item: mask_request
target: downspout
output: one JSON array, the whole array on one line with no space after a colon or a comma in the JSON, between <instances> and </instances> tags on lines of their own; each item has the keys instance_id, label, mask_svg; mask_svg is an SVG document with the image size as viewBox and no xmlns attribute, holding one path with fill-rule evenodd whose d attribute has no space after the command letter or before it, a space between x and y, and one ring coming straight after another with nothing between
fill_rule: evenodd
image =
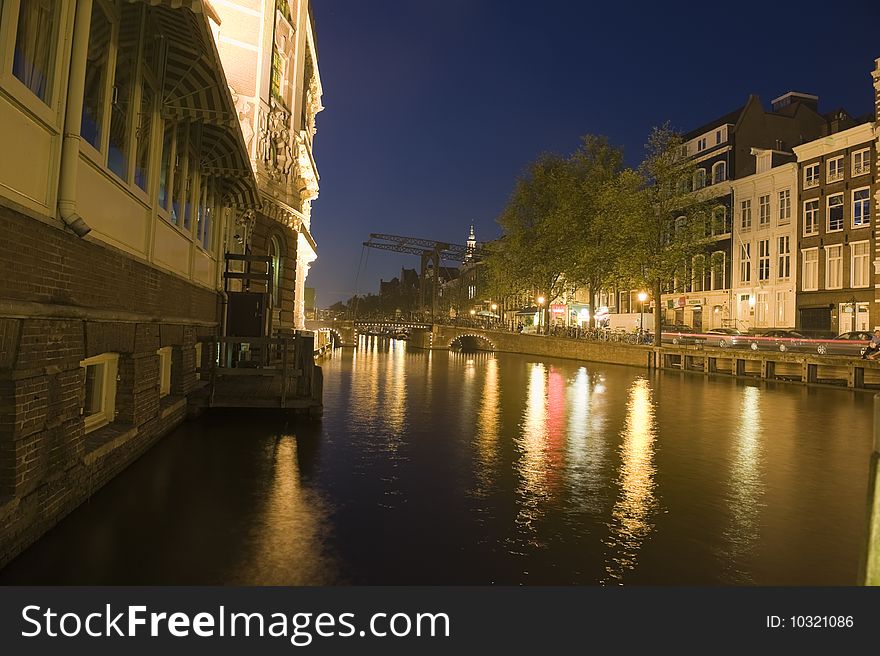
<instances>
[{"instance_id":1,"label":"downspout","mask_svg":"<svg viewBox=\"0 0 880 656\"><path fill-rule=\"evenodd\" d=\"M92 0L79 0L76 4L70 68L68 83L60 169L58 207L61 220L81 239L92 230L76 211L77 170L79 157L79 148L88 50Z\"/></svg>"}]
</instances>

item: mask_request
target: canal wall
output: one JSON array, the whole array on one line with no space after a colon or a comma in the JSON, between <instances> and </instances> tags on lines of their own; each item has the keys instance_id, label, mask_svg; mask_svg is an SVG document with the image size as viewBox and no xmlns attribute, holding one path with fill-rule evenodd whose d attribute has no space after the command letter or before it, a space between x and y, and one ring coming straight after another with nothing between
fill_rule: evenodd
<instances>
[{"instance_id":1,"label":"canal wall","mask_svg":"<svg viewBox=\"0 0 880 656\"><path fill-rule=\"evenodd\" d=\"M530 355L563 358L613 364L620 364L644 367L654 367L655 351L651 346L633 345L622 343L590 341L496 331L473 330L451 326L436 325L431 329L413 329L409 343L410 347L435 350L447 350L463 344L494 351Z\"/></svg>"},{"instance_id":2,"label":"canal wall","mask_svg":"<svg viewBox=\"0 0 880 656\"><path fill-rule=\"evenodd\" d=\"M197 338L215 334L220 303L219 294L125 256L119 252L0 207L0 259L12 275L0 277L0 527L0 567L26 548L186 417L186 397L201 384L196 371ZM94 421L98 410L104 421Z\"/></svg>"}]
</instances>

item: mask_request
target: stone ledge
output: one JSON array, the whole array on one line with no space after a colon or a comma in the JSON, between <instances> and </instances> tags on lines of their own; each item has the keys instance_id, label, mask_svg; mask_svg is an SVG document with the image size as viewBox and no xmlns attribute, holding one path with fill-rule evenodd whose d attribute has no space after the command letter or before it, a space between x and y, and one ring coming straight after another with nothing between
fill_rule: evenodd
<instances>
[{"instance_id":1,"label":"stone ledge","mask_svg":"<svg viewBox=\"0 0 880 656\"><path fill-rule=\"evenodd\" d=\"M138 427L116 422L101 428L91 433L86 436L86 453L83 459L85 465L92 465L98 460L136 437L139 432Z\"/></svg>"},{"instance_id":2,"label":"stone ledge","mask_svg":"<svg viewBox=\"0 0 880 656\"><path fill-rule=\"evenodd\" d=\"M159 419L165 419L179 410L186 408L187 400L185 396L179 395L169 395L160 399Z\"/></svg>"}]
</instances>

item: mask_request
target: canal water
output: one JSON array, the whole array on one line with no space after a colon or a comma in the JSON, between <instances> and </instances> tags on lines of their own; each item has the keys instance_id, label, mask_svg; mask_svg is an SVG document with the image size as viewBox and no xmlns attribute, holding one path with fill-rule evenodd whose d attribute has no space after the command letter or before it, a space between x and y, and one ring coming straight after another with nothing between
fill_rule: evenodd
<instances>
[{"instance_id":1,"label":"canal water","mask_svg":"<svg viewBox=\"0 0 880 656\"><path fill-rule=\"evenodd\" d=\"M290 421L258 414L215 413L170 434L0 573L1 584L546 584L855 585L865 536L867 479L871 441L871 394L668 372L653 375L636 368L503 354L408 351L405 342L362 337L361 348L340 350L324 361L325 411L321 422Z\"/></svg>"}]
</instances>

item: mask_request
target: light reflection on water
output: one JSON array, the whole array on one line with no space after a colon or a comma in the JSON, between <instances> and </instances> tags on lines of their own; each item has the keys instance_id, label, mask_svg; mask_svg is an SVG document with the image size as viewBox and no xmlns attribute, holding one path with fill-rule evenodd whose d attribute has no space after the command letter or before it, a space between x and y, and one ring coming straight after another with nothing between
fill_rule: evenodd
<instances>
[{"instance_id":1,"label":"light reflection on water","mask_svg":"<svg viewBox=\"0 0 880 656\"><path fill-rule=\"evenodd\" d=\"M288 422L264 415L219 413L184 425L121 474L36 545L0 573L2 583L469 584L854 584L864 537L865 498L871 438L871 397L848 392L672 373L647 375L642 369L502 354L408 351L406 343L362 336L357 350L338 350L323 361L325 413L319 423Z\"/></svg>"}]
</instances>

